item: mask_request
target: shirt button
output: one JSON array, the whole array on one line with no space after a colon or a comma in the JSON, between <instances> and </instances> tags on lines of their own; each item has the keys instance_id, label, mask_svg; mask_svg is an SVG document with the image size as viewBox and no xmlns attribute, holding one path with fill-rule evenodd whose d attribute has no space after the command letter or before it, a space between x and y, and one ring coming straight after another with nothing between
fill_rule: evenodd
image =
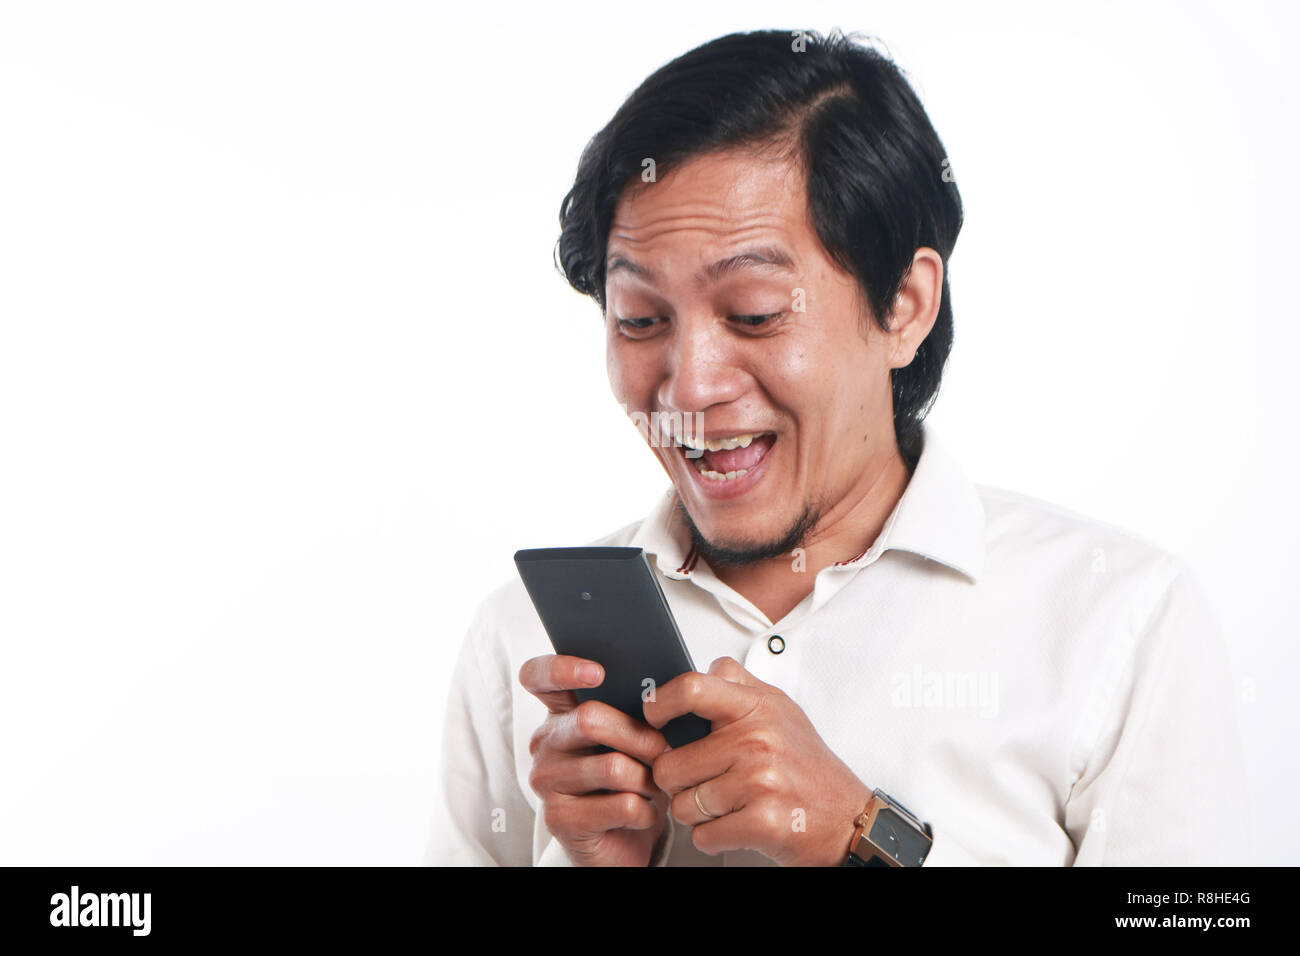
<instances>
[{"instance_id":1,"label":"shirt button","mask_svg":"<svg viewBox=\"0 0 1300 956\"><path fill-rule=\"evenodd\" d=\"M779 635L772 635L767 642L769 650L772 654L779 654L783 652L785 648L785 643L783 638Z\"/></svg>"}]
</instances>

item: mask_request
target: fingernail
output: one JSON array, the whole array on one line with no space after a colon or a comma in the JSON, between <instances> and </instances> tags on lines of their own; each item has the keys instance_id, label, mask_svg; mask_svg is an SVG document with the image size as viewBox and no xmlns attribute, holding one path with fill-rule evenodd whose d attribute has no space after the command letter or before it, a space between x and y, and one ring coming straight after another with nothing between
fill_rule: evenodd
<instances>
[{"instance_id":1,"label":"fingernail","mask_svg":"<svg viewBox=\"0 0 1300 956\"><path fill-rule=\"evenodd\" d=\"M592 685L599 684L603 678L603 670L599 665L592 663L587 663L579 666L578 676L585 684Z\"/></svg>"}]
</instances>

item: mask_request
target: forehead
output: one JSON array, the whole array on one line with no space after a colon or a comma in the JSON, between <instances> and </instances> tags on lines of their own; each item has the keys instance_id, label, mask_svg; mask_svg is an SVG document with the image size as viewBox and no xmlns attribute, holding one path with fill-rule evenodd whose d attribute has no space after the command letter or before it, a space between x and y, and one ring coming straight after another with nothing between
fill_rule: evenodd
<instances>
[{"instance_id":1,"label":"forehead","mask_svg":"<svg viewBox=\"0 0 1300 956\"><path fill-rule=\"evenodd\" d=\"M668 171L654 183L636 181L625 190L615 208L607 250L611 257L621 253L647 257L660 253L687 258L705 258L737 244L776 238L795 248L815 238L808 221L804 177L800 166L792 160L731 151L696 157Z\"/></svg>"}]
</instances>

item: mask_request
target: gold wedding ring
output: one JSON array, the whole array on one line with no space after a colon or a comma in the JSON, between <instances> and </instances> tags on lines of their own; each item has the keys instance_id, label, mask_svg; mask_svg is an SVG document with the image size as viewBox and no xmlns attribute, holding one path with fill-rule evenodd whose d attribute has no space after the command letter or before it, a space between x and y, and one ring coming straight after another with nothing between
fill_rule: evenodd
<instances>
[{"instance_id":1,"label":"gold wedding ring","mask_svg":"<svg viewBox=\"0 0 1300 956\"><path fill-rule=\"evenodd\" d=\"M716 819L717 816L709 812L703 805L700 798L700 789L698 786L693 791L695 800L697 807L704 816L709 819Z\"/></svg>"}]
</instances>

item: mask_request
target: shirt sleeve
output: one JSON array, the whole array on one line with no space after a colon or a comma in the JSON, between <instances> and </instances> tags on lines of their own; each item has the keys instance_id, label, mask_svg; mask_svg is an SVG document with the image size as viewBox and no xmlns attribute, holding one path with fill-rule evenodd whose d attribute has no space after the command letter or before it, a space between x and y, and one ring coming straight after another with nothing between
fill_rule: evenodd
<instances>
[{"instance_id":1,"label":"shirt sleeve","mask_svg":"<svg viewBox=\"0 0 1300 956\"><path fill-rule=\"evenodd\" d=\"M931 824L932 842L923 864L927 868L933 868L953 866L980 866L981 862L961 847L942 827Z\"/></svg>"},{"instance_id":2,"label":"shirt sleeve","mask_svg":"<svg viewBox=\"0 0 1300 956\"><path fill-rule=\"evenodd\" d=\"M1236 715L1235 688L1225 644L1210 601L1187 567L1171 558L1165 558L1156 577L1155 600L1134 619L1144 621L1103 666L1089 714L1085 715L1077 751L1079 772L1065 805L1065 827L1076 849L1073 865L1248 865L1254 861L1243 753Z\"/></svg>"},{"instance_id":3,"label":"shirt sleeve","mask_svg":"<svg viewBox=\"0 0 1300 956\"><path fill-rule=\"evenodd\" d=\"M493 653L490 630L480 607L462 645L450 687L443 734L439 800L424 860L428 865L475 865L531 866L535 817L515 774L510 728L512 711L510 689L501 685L500 668L484 666L480 656Z\"/></svg>"}]
</instances>

